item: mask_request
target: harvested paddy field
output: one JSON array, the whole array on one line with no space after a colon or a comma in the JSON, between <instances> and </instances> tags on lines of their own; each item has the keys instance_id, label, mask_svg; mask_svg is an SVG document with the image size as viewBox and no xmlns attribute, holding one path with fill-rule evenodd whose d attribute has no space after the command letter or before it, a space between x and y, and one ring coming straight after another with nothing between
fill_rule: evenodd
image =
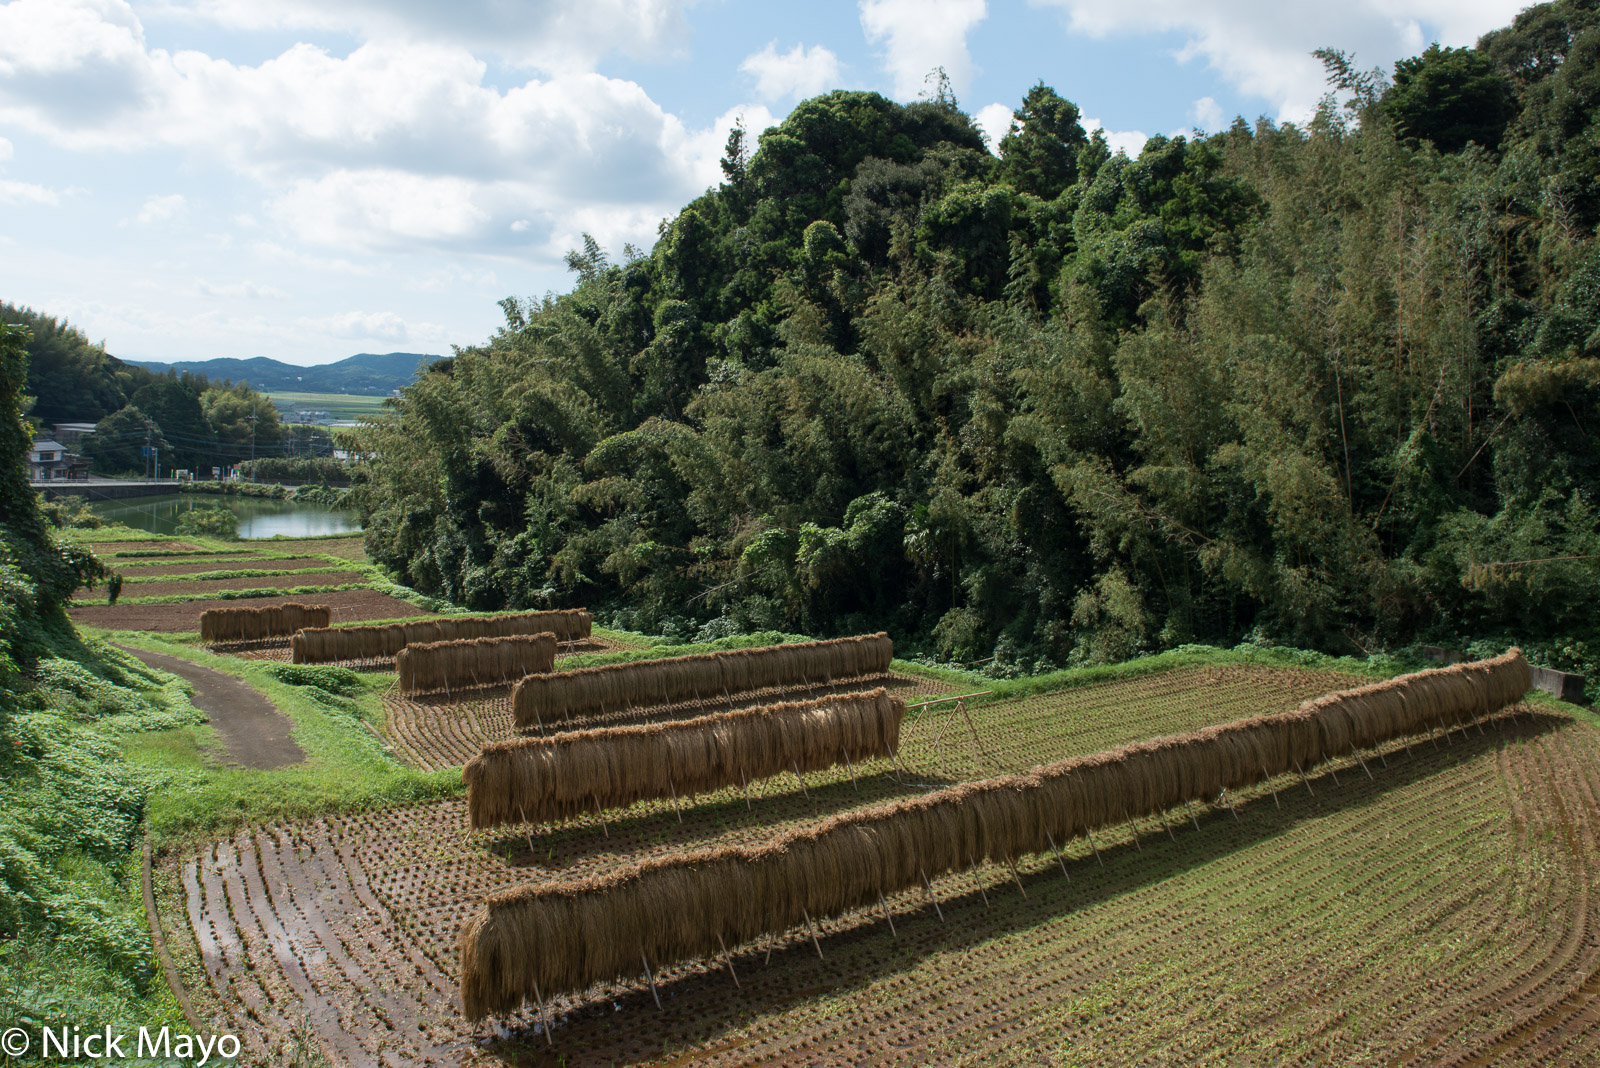
<instances>
[{"instance_id":1,"label":"harvested paddy field","mask_svg":"<svg viewBox=\"0 0 1600 1068\"><path fill-rule=\"evenodd\" d=\"M68 609L75 623L118 630L182 633L199 631L199 615L208 608L255 608L284 603L313 601L332 607L335 622L364 622L429 614L413 604L374 589L323 589L370 583L370 575L351 566L366 563L359 536L337 539L270 540L237 542L89 542L93 551L122 573L124 580L118 604L95 603L103 588L76 591L79 601ZM220 598L216 595L237 591L272 591L261 596ZM164 603L146 603L150 598L172 598ZM287 593L292 589L312 592Z\"/></svg>"},{"instance_id":2,"label":"harvested paddy field","mask_svg":"<svg viewBox=\"0 0 1600 1068\"><path fill-rule=\"evenodd\" d=\"M410 603L370 589L357 589L322 593L178 603L76 606L69 609L69 615L76 624L120 630L137 630L169 633L198 632L200 612L217 607L259 607L313 599L334 609L336 621L359 621L389 619L427 614L424 610Z\"/></svg>"},{"instance_id":3,"label":"harvested paddy field","mask_svg":"<svg viewBox=\"0 0 1600 1068\"><path fill-rule=\"evenodd\" d=\"M1591 898L1600 807L1597 733L1587 722L1543 709L1502 714L1483 730L1389 744L1361 765L1352 759L1236 794L1237 819L1226 805L1181 810L1064 845L1067 879L1052 857L1023 858L1017 875L994 866L932 882L942 921L923 891L888 899L893 931L878 908L819 923L815 946L804 927L770 943L730 947L739 987L720 960L660 969L653 975L664 1009L657 1011L643 973L523 1012L500 1038L466 1023L457 1006L456 935L484 894L522 884L574 881L684 849L755 842L843 811L956 781L1294 705L1353 680L1325 672L1235 666L1178 671L972 708L970 722L946 704L907 716L898 769L884 761L753 784L681 802L652 802L561 826L466 834L464 801L261 827L168 863L164 901L167 936L202 978L201 1010L268 1052L308 1026L338 1062L451 1064L483 1057L526 1063L1005 1063L1229 1064L1424 1063L1587 1063L1600 1048L1600 1017L1590 1000L1600 959L1600 917ZM554 1017L553 1049L538 1029Z\"/></svg>"},{"instance_id":4,"label":"harvested paddy field","mask_svg":"<svg viewBox=\"0 0 1600 1068\"><path fill-rule=\"evenodd\" d=\"M331 570L317 570L287 574L251 575L214 579L203 578L203 572L191 577L174 577L160 581L130 582L126 578L143 577L137 572L125 576L121 600L135 600L144 598L183 595L198 597L227 590L317 587L336 586L368 582L368 576L362 572ZM78 590L78 598L93 597L92 591Z\"/></svg>"},{"instance_id":5,"label":"harvested paddy field","mask_svg":"<svg viewBox=\"0 0 1600 1068\"><path fill-rule=\"evenodd\" d=\"M176 553L202 551L200 546L189 542L173 540L130 540L126 541L89 541L90 547L100 556L114 555L125 553L169 552Z\"/></svg>"},{"instance_id":6,"label":"harvested paddy field","mask_svg":"<svg viewBox=\"0 0 1600 1068\"><path fill-rule=\"evenodd\" d=\"M277 559L241 555L198 558L180 558L182 562L159 558L112 559L112 563L128 580L156 576L201 575L210 572L244 570L273 571L290 571L336 567L329 561L318 557L302 556Z\"/></svg>"}]
</instances>

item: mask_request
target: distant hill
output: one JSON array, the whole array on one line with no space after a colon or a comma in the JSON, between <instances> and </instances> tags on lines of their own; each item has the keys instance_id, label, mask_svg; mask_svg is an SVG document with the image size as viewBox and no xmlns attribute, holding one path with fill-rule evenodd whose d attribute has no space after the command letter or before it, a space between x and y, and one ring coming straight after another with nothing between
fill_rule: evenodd
<instances>
[{"instance_id":1,"label":"distant hill","mask_svg":"<svg viewBox=\"0 0 1600 1068\"><path fill-rule=\"evenodd\" d=\"M217 383L227 379L236 384L243 382L262 392L294 391L382 396L411 383L420 365L438 358L427 354L394 352L383 354L361 353L333 363L302 367L267 358L236 359L228 358L170 363L147 361L125 361L158 373L170 370L202 374Z\"/></svg>"}]
</instances>

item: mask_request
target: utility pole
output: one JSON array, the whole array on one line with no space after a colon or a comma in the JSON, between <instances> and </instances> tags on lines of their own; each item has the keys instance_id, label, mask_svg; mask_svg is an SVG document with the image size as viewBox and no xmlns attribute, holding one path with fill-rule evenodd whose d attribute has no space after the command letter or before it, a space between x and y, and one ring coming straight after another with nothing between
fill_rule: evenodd
<instances>
[{"instance_id":1,"label":"utility pole","mask_svg":"<svg viewBox=\"0 0 1600 1068\"><path fill-rule=\"evenodd\" d=\"M249 418L252 425L251 452L252 470L252 477L254 477L254 470L253 463L255 459L255 446L256 424L258 417L258 411L255 402L252 402L252 412Z\"/></svg>"}]
</instances>

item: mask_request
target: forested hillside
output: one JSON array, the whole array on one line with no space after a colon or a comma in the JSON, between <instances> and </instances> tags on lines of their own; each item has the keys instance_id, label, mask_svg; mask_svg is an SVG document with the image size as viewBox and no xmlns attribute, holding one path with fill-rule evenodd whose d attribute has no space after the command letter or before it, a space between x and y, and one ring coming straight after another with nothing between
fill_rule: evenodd
<instances>
[{"instance_id":1,"label":"forested hillside","mask_svg":"<svg viewBox=\"0 0 1600 1068\"><path fill-rule=\"evenodd\" d=\"M285 427L272 400L243 382L217 381L202 373L169 368L163 374L113 357L70 324L31 309L0 302L0 325L20 327L27 378L19 396L26 416L43 434L60 422L92 422L96 431L79 446L97 475L169 474L176 467L208 475L212 468L250 462L255 458L330 457L334 447L328 431L307 426ZM161 472L153 472L142 448L148 444L158 448Z\"/></svg>"},{"instance_id":2,"label":"forested hillside","mask_svg":"<svg viewBox=\"0 0 1600 1068\"><path fill-rule=\"evenodd\" d=\"M653 250L612 259L592 242L569 258L578 283L560 298L504 301L505 326L409 386L374 441L363 494L370 552L416 587L477 608L589 603L626 625L685 634L782 627L821 635L888 626L907 647L1007 665L1114 659L1190 641L1275 640L1345 652L1422 640L1524 642L1555 664L1600 667L1600 243L1600 15L1593 0L1566 0L1530 9L1471 49L1431 49L1384 76L1328 51L1330 96L1306 126L1240 121L1218 135L1151 139L1136 159L1112 154L1069 102L1042 84L1028 94L996 156L947 92L905 107L868 92L837 92L802 103L754 149L741 130L728 141L723 182L665 224Z\"/></svg>"}]
</instances>

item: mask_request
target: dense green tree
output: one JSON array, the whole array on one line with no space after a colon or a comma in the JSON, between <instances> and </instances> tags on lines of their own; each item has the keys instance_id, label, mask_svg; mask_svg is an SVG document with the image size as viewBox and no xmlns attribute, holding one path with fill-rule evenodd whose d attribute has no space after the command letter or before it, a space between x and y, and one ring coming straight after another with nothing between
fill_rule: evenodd
<instances>
[{"instance_id":1,"label":"dense green tree","mask_svg":"<svg viewBox=\"0 0 1600 1068\"><path fill-rule=\"evenodd\" d=\"M1079 120L1081 114L1075 105L1059 96L1054 90L1039 83L1028 91L1009 128L998 147L1002 160L999 174L1018 190L1051 200L1076 182L1079 154L1090 141Z\"/></svg>"},{"instance_id":2,"label":"dense green tree","mask_svg":"<svg viewBox=\"0 0 1600 1068\"><path fill-rule=\"evenodd\" d=\"M217 442L216 453L225 463L230 464L266 455L277 455L283 452L284 433L277 410L270 399L242 383L237 386L226 383L206 389L198 399L210 436Z\"/></svg>"},{"instance_id":3,"label":"dense green tree","mask_svg":"<svg viewBox=\"0 0 1600 1068\"><path fill-rule=\"evenodd\" d=\"M124 405L133 392L154 377L149 372L119 361L105 352L103 346L92 344L81 331L62 320L7 303L0 303L0 324L22 325L28 329L27 354L28 377L25 394L33 398L30 415L44 423L69 422L95 422Z\"/></svg>"},{"instance_id":4,"label":"dense green tree","mask_svg":"<svg viewBox=\"0 0 1600 1068\"><path fill-rule=\"evenodd\" d=\"M98 475L156 475L162 471L169 472L178 465L174 459L174 451L163 435L161 427L137 407L130 404L119 409L98 422L93 435L84 440L84 454L91 464L92 471ZM159 456L143 452L147 448L159 450ZM154 467L159 463L160 472Z\"/></svg>"},{"instance_id":5,"label":"dense green tree","mask_svg":"<svg viewBox=\"0 0 1600 1068\"><path fill-rule=\"evenodd\" d=\"M588 603L617 623L688 636L778 626L822 634L889 626L904 649L995 663L998 672L1117 657L1192 641L1289 641L1345 652L1420 640L1523 644L1550 663L1600 670L1600 588L1580 572L1600 545L1600 272L1592 166L1592 3L1565 1L1531 10L1472 50L1438 50L1399 65L1394 85L1339 52L1320 52L1336 91L1304 126L1241 121L1210 137L1154 137L1132 158L1081 132L1075 108L1042 85L1031 90L997 161L946 94L905 107L869 93L834 93L801 103L753 152L730 140L723 181L667 222L652 253L614 262L590 239L574 256L571 294L503 304L505 327L421 377L371 431L357 483L371 553L412 585L474 607ZM1508 125L1474 105L1510 92L1516 116Z\"/></svg>"},{"instance_id":6,"label":"dense green tree","mask_svg":"<svg viewBox=\"0 0 1600 1068\"><path fill-rule=\"evenodd\" d=\"M1486 55L1470 48L1442 48L1434 43L1421 55L1396 61L1393 83L1381 100L1378 109L1392 121L1402 136L1417 141L1429 141L1442 152L1459 152L1470 142L1495 150L1516 110L1511 84Z\"/></svg>"},{"instance_id":7,"label":"dense green tree","mask_svg":"<svg viewBox=\"0 0 1600 1068\"><path fill-rule=\"evenodd\" d=\"M186 375L181 378L172 371L139 388L128 401L156 423L173 448L167 462L173 466L194 470L203 466L209 467L213 451L211 432L199 399L206 387L205 381Z\"/></svg>"}]
</instances>

